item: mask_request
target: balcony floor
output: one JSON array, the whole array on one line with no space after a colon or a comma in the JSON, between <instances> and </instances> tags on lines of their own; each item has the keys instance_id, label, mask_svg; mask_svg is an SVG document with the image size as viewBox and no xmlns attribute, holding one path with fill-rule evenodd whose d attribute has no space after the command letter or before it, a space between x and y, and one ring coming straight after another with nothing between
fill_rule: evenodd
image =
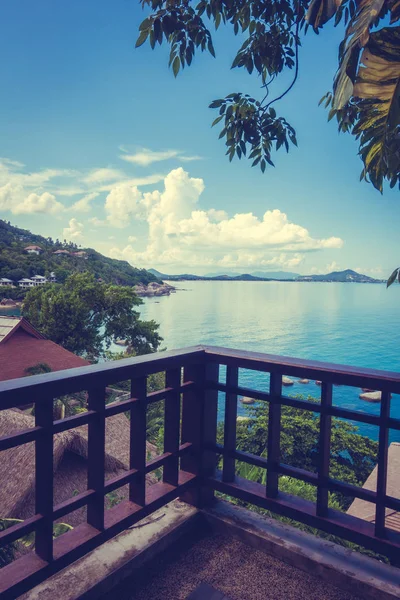
<instances>
[{"instance_id":1,"label":"balcony floor","mask_svg":"<svg viewBox=\"0 0 400 600\"><path fill-rule=\"evenodd\" d=\"M127 579L110 594L103 596L101 600L110 600L116 598L120 600L185 600L202 582L206 582L233 600L360 600L360 599L273 557L259 550L253 548L235 538L217 533L208 532L183 538L139 573Z\"/></svg>"}]
</instances>

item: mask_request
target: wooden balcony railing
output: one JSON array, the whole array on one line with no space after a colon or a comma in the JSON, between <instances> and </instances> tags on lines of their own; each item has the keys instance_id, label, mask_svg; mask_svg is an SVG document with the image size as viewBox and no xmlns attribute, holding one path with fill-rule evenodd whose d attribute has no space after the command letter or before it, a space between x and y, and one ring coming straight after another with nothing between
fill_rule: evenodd
<instances>
[{"instance_id":1,"label":"wooden balcony railing","mask_svg":"<svg viewBox=\"0 0 400 600\"><path fill-rule=\"evenodd\" d=\"M390 417L390 394L400 394L400 374L210 347L199 346L191 348L7 381L0 383L0 411L34 403L36 427L0 438L0 461L2 451L34 441L36 448L35 516L0 533L0 547L35 531L35 549L0 570L0 597L5 600L18 596L178 496L201 509L212 501L216 490L364 546L396 560L400 552L400 535L385 527L385 508L400 511L400 499L386 495L389 429L400 430L400 420ZM331 416L376 425L379 429L378 472L377 491L371 491L329 477L331 425ZM58 505L53 504L53 435L83 425L88 424L88 490ZM280 458L281 406L290 406L320 414L319 462L316 473L282 464ZM238 394L269 403L268 446L266 459L239 450L236 445L237 403ZM130 412L130 466L124 474L105 481L105 419L122 412ZM332 388L334 384L369 388L382 391L379 416L349 410L332 405ZM146 405L165 400L164 453L146 463ZM376 512L375 524L328 508L328 495L331 490L374 503ZM321 380L321 403L316 403L284 396L282 392L282 375ZM88 391L88 412L53 422L53 398L83 390ZM317 486L317 500L315 504L279 491L279 475L288 475ZM53 540L53 522L82 506L87 506L87 522ZM269 391L239 387L239 368L270 373ZM265 468L267 476L266 486L235 476L236 460ZM104 389L111 384L131 380L130 399L106 405ZM216 440L218 396L222 391L225 395L224 445L218 445ZM129 483L129 498L111 509L105 510L105 495ZM161 371L166 373L166 388L147 395L146 382L148 375ZM144 475L163 466L163 480L146 488ZM219 377L220 365L226 366L226 380L222 383ZM216 471L217 455L222 455L222 472Z\"/></svg>"}]
</instances>

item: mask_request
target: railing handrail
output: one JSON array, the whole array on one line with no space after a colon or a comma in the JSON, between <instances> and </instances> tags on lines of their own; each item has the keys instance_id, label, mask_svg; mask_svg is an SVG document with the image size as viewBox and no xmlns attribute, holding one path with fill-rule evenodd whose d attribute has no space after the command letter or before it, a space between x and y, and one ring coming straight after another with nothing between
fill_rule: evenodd
<instances>
[{"instance_id":1,"label":"railing handrail","mask_svg":"<svg viewBox=\"0 0 400 600\"><path fill-rule=\"evenodd\" d=\"M214 358L220 364L233 364L242 368L271 372L278 371L283 374L303 377L307 374L308 379L319 380L323 375L327 382L326 373L334 383L338 379L343 378L343 384L358 387L357 380L362 378L363 382L374 384L376 390L385 390L390 388L393 393L400 393L400 372L381 370L320 361L289 357L285 356L206 345L201 346L208 358Z\"/></svg>"},{"instance_id":2,"label":"railing handrail","mask_svg":"<svg viewBox=\"0 0 400 600\"><path fill-rule=\"evenodd\" d=\"M400 372L374 369L284 356L209 345L196 345L162 352L106 362L59 371L3 381L0 382L0 397L6 401L9 394L14 395L17 390L25 394L34 393L38 388L55 396L65 391L69 393L93 384L93 379L102 386L105 379L108 383L121 381L132 376L132 367L136 370L135 376L147 375L173 367L175 363L179 364L183 357L185 361L197 360L203 355L212 360L227 365L234 361L235 365L245 368L269 372L278 371L286 375L303 376L318 380L322 376L328 381L336 382L341 378L344 384L358 387L359 379L362 379L363 387L371 387L384 391L390 388L392 393L400 393Z\"/></svg>"},{"instance_id":3,"label":"railing handrail","mask_svg":"<svg viewBox=\"0 0 400 600\"><path fill-rule=\"evenodd\" d=\"M400 511L400 499L387 495L388 446L390 429L400 430L400 419L390 416L391 393L400 393L400 373L396 373L204 345L191 347L6 381L0 383L0 410L35 403L35 427L0 437L0 450L8 450L29 442L35 442L35 516L0 533L0 543L10 543L31 532L36 531L36 553L19 558L19 568L9 565L1 572L0 597L13 598L105 541L178 496L200 508L211 501L215 490L251 503L396 558L400 551L400 535L385 525L386 508ZM330 468L332 416L372 424L379 428L377 489L372 491L332 479ZM53 502L53 436L82 425L88 426L88 489L56 506ZM319 413L319 451L317 472L306 471L280 462L281 411L283 406ZM268 403L268 450L266 458L238 450L236 442L238 398L241 394ZM129 462L126 472L104 481L105 428L107 419L123 412L130 412ZM337 407L332 401L334 384L373 388L382 392L379 415ZM146 406L157 401L164 401L164 453L150 461L146 461ZM332 490L371 502L375 507L375 524L330 508L328 500ZM283 395L282 388L284 374L321 381L320 402L311 402ZM53 399L77 391L88 391L88 411L64 419L53 421ZM282 473L311 484L317 488L317 502L309 502L279 491L279 477ZM58 539L52 540L52 525L55 519L87 505L87 521ZM239 369L270 373L268 389L243 388L239 384ZM266 469L267 486L241 479L236 475L236 460ZM131 381L129 399L105 405L107 385L127 380ZM105 511L105 495L125 485L129 487L128 499ZM218 395L225 393L224 445L217 444ZM147 375L166 371L165 389L147 393ZM145 475L163 466L163 479L146 490ZM216 473L217 454L223 454L223 474ZM224 382L219 375L219 365L227 366Z\"/></svg>"},{"instance_id":4,"label":"railing handrail","mask_svg":"<svg viewBox=\"0 0 400 600\"><path fill-rule=\"evenodd\" d=\"M85 366L4 381L0 382L0 410L4 408L29 403L29 394L36 394L38 390L45 395L55 397L83 390L90 387L115 383L136 377L144 376L163 371L181 365L183 358L185 363L198 362L204 354L204 346L194 346L186 348L132 357L115 361L104 362ZM21 395L21 401L15 401L15 394Z\"/></svg>"}]
</instances>

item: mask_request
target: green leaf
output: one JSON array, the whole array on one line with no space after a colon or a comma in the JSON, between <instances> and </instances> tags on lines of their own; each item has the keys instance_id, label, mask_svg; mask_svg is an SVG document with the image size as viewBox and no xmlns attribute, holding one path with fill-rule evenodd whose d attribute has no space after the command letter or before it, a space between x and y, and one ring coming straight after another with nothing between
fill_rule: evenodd
<instances>
[{"instance_id":1,"label":"green leaf","mask_svg":"<svg viewBox=\"0 0 400 600\"><path fill-rule=\"evenodd\" d=\"M144 30L143 32L142 30L136 42L135 47L136 48L137 48L144 44L145 40L146 41L149 34L149 30Z\"/></svg>"},{"instance_id":2,"label":"green leaf","mask_svg":"<svg viewBox=\"0 0 400 600\"><path fill-rule=\"evenodd\" d=\"M400 276L400 268L396 268L390 276L388 280L387 281L387 288L391 286L395 281L399 273Z\"/></svg>"},{"instance_id":3,"label":"green leaf","mask_svg":"<svg viewBox=\"0 0 400 600\"><path fill-rule=\"evenodd\" d=\"M180 60L178 56L176 56L173 62L172 67L174 76L177 77L180 67Z\"/></svg>"},{"instance_id":4,"label":"green leaf","mask_svg":"<svg viewBox=\"0 0 400 600\"><path fill-rule=\"evenodd\" d=\"M211 126L213 127L218 123L220 122L223 117L223 115L222 115L218 117L213 121L213 122Z\"/></svg>"},{"instance_id":5,"label":"green leaf","mask_svg":"<svg viewBox=\"0 0 400 600\"><path fill-rule=\"evenodd\" d=\"M210 39L208 42L208 49L211 55L215 58L215 53L212 41Z\"/></svg>"},{"instance_id":6,"label":"green leaf","mask_svg":"<svg viewBox=\"0 0 400 600\"><path fill-rule=\"evenodd\" d=\"M139 29L141 31L148 29L151 25L152 22L151 19L147 18L140 24Z\"/></svg>"}]
</instances>

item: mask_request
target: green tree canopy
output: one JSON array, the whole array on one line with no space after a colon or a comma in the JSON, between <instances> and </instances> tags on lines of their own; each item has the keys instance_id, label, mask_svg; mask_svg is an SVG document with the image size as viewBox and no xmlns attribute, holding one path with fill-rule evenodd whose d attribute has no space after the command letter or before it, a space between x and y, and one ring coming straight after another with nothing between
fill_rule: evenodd
<instances>
[{"instance_id":1,"label":"green tree canopy","mask_svg":"<svg viewBox=\"0 0 400 600\"><path fill-rule=\"evenodd\" d=\"M169 63L175 76L186 66L190 66L196 50L207 51L215 56L210 24L214 24L216 30L222 24L230 26L242 43L232 63L232 68L243 68L259 77L262 90L259 100L239 91L213 101L209 106L219 112L212 125L221 124L220 138L225 138L228 158L246 156L264 172L267 164L273 165L272 153L282 148L289 150L290 144L297 145L295 128L282 116L278 116L273 105L292 89L299 73L299 49L302 38L311 27L317 33L331 19L344 25L344 36L339 48L338 70L333 83L333 91L324 96L325 105L330 107L329 119L336 117L340 131L351 133L359 141L359 154L363 162L361 177L369 181L382 192L384 179L393 187L400 181L400 26L393 26L400 20L400 0L195 0L141 0L142 7L150 7L151 12L141 24L137 47L148 40L152 48L166 40L171 47ZM286 91L276 97L271 97L272 86L277 76L287 70L294 70L294 76Z\"/></svg>"},{"instance_id":2,"label":"green tree canopy","mask_svg":"<svg viewBox=\"0 0 400 600\"><path fill-rule=\"evenodd\" d=\"M133 309L143 302L137 297L132 288L97 282L94 276L88 273L75 273L68 277L63 286L57 285L37 287L28 292L23 303L22 314L46 337L77 354L97 358L103 355L116 338L125 338L136 354L143 354L157 350L162 338L158 334L158 324L154 321L141 321L138 312Z\"/></svg>"},{"instance_id":3,"label":"green tree canopy","mask_svg":"<svg viewBox=\"0 0 400 600\"><path fill-rule=\"evenodd\" d=\"M350 423L336 418L332 418L330 477L359 486L363 485L376 463L378 443L358 433L358 428ZM317 469L319 450L319 415L311 411L301 410L283 405L281 420L281 462L316 473ZM248 419L237 421L237 448L244 451L260 456L265 456L268 442L268 402L247 409ZM220 440L223 433L220 429L219 434Z\"/></svg>"}]
</instances>

